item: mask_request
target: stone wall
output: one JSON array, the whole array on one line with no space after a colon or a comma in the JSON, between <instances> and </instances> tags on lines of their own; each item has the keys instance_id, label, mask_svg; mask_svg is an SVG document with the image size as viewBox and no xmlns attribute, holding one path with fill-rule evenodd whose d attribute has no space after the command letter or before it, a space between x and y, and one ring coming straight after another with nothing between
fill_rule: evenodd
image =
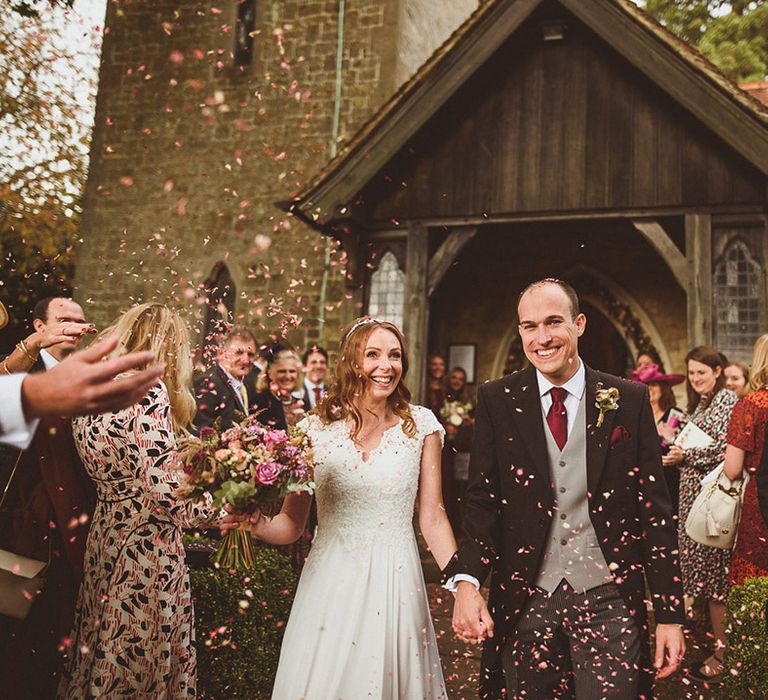
<instances>
[{"instance_id":1,"label":"stone wall","mask_svg":"<svg viewBox=\"0 0 768 700\"><path fill-rule=\"evenodd\" d=\"M356 315L343 281L343 254L317 233L275 207L301 188L330 158L334 109L339 8L338 0L256 0L253 60L249 66L236 68L232 59L237 1L219 3L161 0L109 1L96 114L76 276L77 296L91 318L102 326L135 301L150 299L170 300L194 312L197 333L201 330L203 294L200 286L218 260L227 263L237 289L236 319L252 324L260 335L284 332L297 346L319 339L320 295L328 252L325 341L333 342L342 321ZM396 88L402 72L398 69L400 0L348 0L345 4L342 80L338 140L347 139ZM417 50L425 58L464 17L453 11L453 1L428 3L438 22Z\"/></svg>"}]
</instances>

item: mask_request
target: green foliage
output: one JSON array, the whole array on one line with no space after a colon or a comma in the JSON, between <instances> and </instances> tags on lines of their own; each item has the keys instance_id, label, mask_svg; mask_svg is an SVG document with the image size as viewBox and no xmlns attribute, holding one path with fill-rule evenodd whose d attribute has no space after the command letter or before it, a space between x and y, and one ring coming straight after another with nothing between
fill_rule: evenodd
<instances>
[{"instance_id":1,"label":"green foliage","mask_svg":"<svg viewBox=\"0 0 768 700\"><path fill-rule=\"evenodd\" d=\"M768 578L747 578L743 585L733 587L727 601L728 617L728 632L729 648L725 658L726 673L719 697L724 700L737 697L752 698L768 698L768 632L766 628L766 603L768 603Z\"/></svg>"},{"instance_id":2,"label":"green foliage","mask_svg":"<svg viewBox=\"0 0 768 700\"><path fill-rule=\"evenodd\" d=\"M736 82L763 81L768 74L768 4L751 0L735 0L728 2L721 0L644 0L645 9L671 31L698 49L725 74Z\"/></svg>"},{"instance_id":3,"label":"green foliage","mask_svg":"<svg viewBox=\"0 0 768 700\"><path fill-rule=\"evenodd\" d=\"M297 580L288 558L273 549L257 547L254 569L248 575L213 569L191 570L192 588L195 608L198 663L198 695L201 699L256 700L269 698L277 667L284 628L293 599Z\"/></svg>"},{"instance_id":4,"label":"green foliage","mask_svg":"<svg viewBox=\"0 0 768 700\"><path fill-rule=\"evenodd\" d=\"M8 308L11 322L3 334L1 345L6 347L29 331L29 311L41 297L69 293L80 214L79 203L85 184L91 119L88 107L95 98L95 71L84 70L83 66L96 62L97 49L86 41L76 49L66 41L63 11L47 4L47 11L39 17L24 17L6 4L0 3L0 271L0 299Z\"/></svg>"}]
</instances>

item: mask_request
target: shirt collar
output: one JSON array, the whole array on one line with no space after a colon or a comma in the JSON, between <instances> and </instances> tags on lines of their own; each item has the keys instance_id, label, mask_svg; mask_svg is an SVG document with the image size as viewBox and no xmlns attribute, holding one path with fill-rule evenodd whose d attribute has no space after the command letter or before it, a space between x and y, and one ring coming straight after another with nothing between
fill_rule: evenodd
<instances>
[{"instance_id":1,"label":"shirt collar","mask_svg":"<svg viewBox=\"0 0 768 700\"><path fill-rule=\"evenodd\" d=\"M576 373L565 384L561 385L568 393L580 400L584 391L586 382L585 367L584 363L579 357L579 367ZM537 368L536 373L538 384L540 397L546 395L552 388L557 386L549 381Z\"/></svg>"},{"instance_id":2,"label":"shirt collar","mask_svg":"<svg viewBox=\"0 0 768 700\"><path fill-rule=\"evenodd\" d=\"M318 388L322 389L325 383L321 382L316 384L312 382L307 378L305 376L304 382L306 387L313 391L314 388Z\"/></svg>"},{"instance_id":3,"label":"shirt collar","mask_svg":"<svg viewBox=\"0 0 768 700\"><path fill-rule=\"evenodd\" d=\"M59 361L49 352L45 349L41 349L39 353L44 365L46 370L50 370L59 364Z\"/></svg>"},{"instance_id":4,"label":"shirt collar","mask_svg":"<svg viewBox=\"0 0 768 700\"><path fill-rule=\"evenodd\" d=\"M235 389L239 389L240 385L241 385L245 382L237 379L226 370L223 366L219 365L219 366L228 378L229 382L233 385Z\"/></svg>"}]
</instances>

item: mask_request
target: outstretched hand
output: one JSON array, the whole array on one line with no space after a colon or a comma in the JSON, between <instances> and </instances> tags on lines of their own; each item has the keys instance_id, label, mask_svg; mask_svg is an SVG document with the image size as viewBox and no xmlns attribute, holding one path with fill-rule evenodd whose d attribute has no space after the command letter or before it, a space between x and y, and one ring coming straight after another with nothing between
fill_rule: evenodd
<instances>
[{"instance_id":1,"label":"outstretched hand","mask_svg":"<svg viewBox=\"0 0 768 700\"><path fill-rule=\"evenodd\" d=\"M88 348L75 353L47 372L27 375L22 384L22 399L25 416L30 419L46 416L72 416L116 411L136 403L161 376L164 369L163 365L149 365L156 360L151 351L127 354L107 361L102 361L117 345L118 339L114 337L98 341ZM115 377L131 370L139 370L117 379Z\"/></svg>"},{"instance_id":2,"label":"outstretched hand","mask_svg":"<svg viewBox=\"0 0 768 700\"><path fill-rule=\"evenodd\" d=\"M487 637L493 637L494 622L488 610L486 602L475 586L467 581L460 581L457 586L454 605L452 626L454 631L463 641L473 643L480 643Z\"/></svg>"}]
</instances>

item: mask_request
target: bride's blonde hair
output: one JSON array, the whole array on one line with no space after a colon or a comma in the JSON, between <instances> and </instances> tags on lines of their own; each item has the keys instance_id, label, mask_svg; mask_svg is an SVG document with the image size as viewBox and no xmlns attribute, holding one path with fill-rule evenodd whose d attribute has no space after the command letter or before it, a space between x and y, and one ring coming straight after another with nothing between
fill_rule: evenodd
<instances>
[{"instance_id":1,"label":"bride's blonde hair","mask_svg":"<svg viewBox=\"0 0 768 700\"><path fill-rule=\"evenodd\" d=\"M196 412L196 405L190 389L193 369L188 328L179 313L159 303L144 303L133 307L124 313L108 328L101 332L101 336L118 336L118 345L110 356L114 357L135 352L149 350L153 352L157 361L166 365L162 378L168 391L174 428L176 432L181 432L189 426Z\"/></svg>"},{"instance_id":2,"label":"bride's blonde hair","mask_svg":"<svg viewBox=\"0 0 768 700\"><path fill-rule=\"evenodd\" d=\"M335 379L326 395L318 405L316 411L323 423L328 424L351 416L354 426L351 438L356 439L362 426L362 416L356 404L364 395L367 389L367 380L362 371L362 362L366 344L373 331L379 328L389 331L395 335L401 347L402 375L398 384L387 400L391 411L403 420L403 431L410 437L416 437L416 425L410 409L411 392L404 382L409 365L404 336L394 323L363 317L352 323L342 338L335 367Z\"/></svg>"}]
</instances>

